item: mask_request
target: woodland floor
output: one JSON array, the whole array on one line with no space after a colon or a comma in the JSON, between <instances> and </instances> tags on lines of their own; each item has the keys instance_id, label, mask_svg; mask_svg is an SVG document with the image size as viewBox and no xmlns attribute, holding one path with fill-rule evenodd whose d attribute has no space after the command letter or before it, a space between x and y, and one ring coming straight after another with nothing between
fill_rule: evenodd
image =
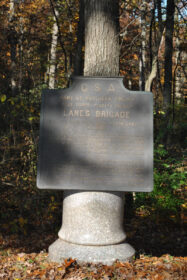
<instances>
[{"instance_id":1,"label":"woodland floor","mask_svg":"<svg viewBox=\"0 0 187 280\"><path fill-rule=\"evenodd\" d=\"M185 229L184 224L177 224L173 222L155 221L151 221L150 217L136 217L129 222L125 224L127 236L127 240L136 250L136 255L132 262L122 263L117 262L112 266L108 266L100 264L96 265L89 263L78 265L75 260L67 260L63 263L59 264L55 263L49 263L47 260L47 248L57 237L57 233L36 230L25 233L19 233L9 234L4 231L0 238L0 279L8 280L31 279L56 279L82 280L101 279L105 280L112 279L126 279L130 280L143 279L152 279L161 280L178 279L183 280L187 279L187 257L185 257L185 248L187 248L187 238L185 235Z\"/></svg>"}]
</instances>

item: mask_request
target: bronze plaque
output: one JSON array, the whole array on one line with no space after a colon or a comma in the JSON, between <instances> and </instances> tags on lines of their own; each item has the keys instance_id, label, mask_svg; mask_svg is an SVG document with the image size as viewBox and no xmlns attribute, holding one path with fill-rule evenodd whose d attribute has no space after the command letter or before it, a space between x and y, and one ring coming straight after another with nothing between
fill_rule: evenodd
<instances>
[{"instance_id":1,"label":"bronze plaque","mask_svg":"<svg viewBox=\"0 0 187 280\"><path fill-rule=\"evenodd\" d=\"M38 188L45 189L64 189L118 191L128 191L147 192L153 190L153 102L152 93L148 92L134 91L130 91L124 88L123 83L123 78L105 78L75 77L71 87L67 89L51 90L45 90L42 95L42 103L40 125L39 164L38 165L37 184Z\"/></svg>"}]
</instances>

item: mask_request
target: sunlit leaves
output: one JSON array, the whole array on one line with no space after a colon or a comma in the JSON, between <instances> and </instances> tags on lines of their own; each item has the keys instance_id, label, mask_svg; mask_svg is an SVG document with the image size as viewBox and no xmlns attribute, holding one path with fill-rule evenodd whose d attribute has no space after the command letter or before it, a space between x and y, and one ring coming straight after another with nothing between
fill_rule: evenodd
<instances>
[{"instance_id":1,"label":"sunlit leaves","mask_svg":"<svg viewBox=\"0 0 187 280\"><path fill-rule=\"evenodd\" d=\"M6 100L7 96L5 94L1 94L0 97L1 102L4 103Z\"/></svg>"},{"instance_id":2,"label":"sunlit leaves","mask_svg":"<svg viewBox=\"0 0 187 280\"><path fill-rule=\"evenodd\" d=\"M29 254L21 253L13 254L13 252L7 256L2 254L1 255L0 274L3 278L1 279L40 279L44 280L51 279L59 280L63 279L90 280L100 279L107 280L119 280L123 279L136 280L136 279L143 280L143 279L150 280L154 279L159 280L176 280L185 279L185 269L187 262L187 258L177 257L173 257L169 255L165 255L159 258L155 257L150 257L143 255L141 255L140 259L135 260L131 263L127 262L125 263L117 262L110 266L100 264L96 265L92 264L87 264L77 265L76 260L66 260L60 264L47 262L47 254L43 253L35 254L36 253Z\"/></svg>"}]
</instances>

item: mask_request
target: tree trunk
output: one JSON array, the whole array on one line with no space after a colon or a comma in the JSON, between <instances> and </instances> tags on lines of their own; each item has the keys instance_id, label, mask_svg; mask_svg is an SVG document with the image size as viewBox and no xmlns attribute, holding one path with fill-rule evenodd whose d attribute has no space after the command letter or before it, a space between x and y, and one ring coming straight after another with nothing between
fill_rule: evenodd
<instances>
[{"instance_id":1,"label":"tree trunk","mask_svg":"<svg viewBox=\"0 0 187 280\"><path fill-rule=\"evenodd\" d=\"M84 27L85 29L84 20L84 0L80 0L79 9L79 20L77 34L77 49L75 57L74 68L74 74L77 75L82 75L83 73L83 64L82 49L84 42Z\"/></svg>"},{"instance_id":2,"label":"tree trunk","mask_svg":"<svg viewBox=\"0 0 187 280\"><path fill-rule=\"evenodd\" d=\"M52 38L51 43L50 58L49 75L49 87L50 89L54 89L55 87L55 81L56 63L56 53L58 41L58 26L55 18L58 17L58 12L55 8L55 10L56 17L55 16L53 18L54 21L52 31Z\"/></svg>"},{"instance_id":3,"label":"tree trunk","mask_svg":"<svg viewBox=\"0 0 187 280\"><path fill-rule=\"evenodd\" d=\"M54 19L55 17L55 21L58 31L58 37L60 45L64 54L64 69L67 76L68 72L68 63L67 52L65 48L61 33L60 28L60 26L58 18L58 12L56 8L55 4L57 5L58 3L57 2L53 3L53 0L49 0L50 5L53 13ZM56 27L55 28L56 30Z\"/></svg>"},{"instance_id":4,"label":"tree trunk","mask_svg":"<svg viewBox=\"0 0 187 280\"><path fill-rule=\"evenodd\" d=\"M10 46L11 62L10 66L11 74L11 79L10 83L11 87L12 96L14 96L16 91L16 52L17 36L14 23L15 11L15 5L14 0L10 0L9 9L9 32L8 39Z\"/></svg>"},{"instance_id":5,"label":"tree trunk","mask_svg":"<svg viewBox=\"0 0 187 280\"><path fill-rule=\"evenodd\" d=\"M163 42L163 37L164 31L162 17L161 9L162 11L161 2L162 4L161 0L156 0L154 4L154 8L152 10L152 16L150 30L149 46L150 48L150 71L146 79L145 84L145 90L147 91L151 91L152 89L152 84L157 75L158 69L158 65L159 53L161 49ZM158 23L158 29L157 36L156 40L153 45L152 31L155 20L155 13L157 13ZM156 10L157 8L157 12Z\"/></svg>"},{"instance_id":6,"label":"tree trunk","mask_svg":"<svg viewBox=\"0 0 187 280\"><path fill-rule=\"evenodd\" d=\"M164 32L163 30L163 33L159 43L161 44L158 47L157 53L155 54L154 54L152 62L151 70L146 80L145 85L145 90L147 91L151 91L153 81L156 77L158 68L158 58L163 42L164 34L163 36Z\"/></svg>"},{"instance_id":7,"label":"tree trunk","mask_svg":"<svg viewBox=\"0 0 187 280\"><path fill-rule=\"evenodd\" d=\"M180 19L179 18L178 11L176 8L174 18L176 26L176 30L178 37L176 37L175 46L175 68L173 72L174 74L173 80L174 78L173 89L173 106L174 106L175 103L181 104L179 103L182 101L181 90L181 86L182 84L180 78L180 74L179 67L181 63L181 59L180 42L180 38L178 34L179 34L179 28L178 23ZM174 111L174 107L173 107L173 111Z\"/></svg>"},{"instance_id":8,"label":"tree trunk","mask_svg":"<svg viewBox=\"0 0 187 280\"><path fill-rule=\"evenodd\" d=\"M174 21L175 1L173 0L167 0L167 5L166 24L165 44L165 63L164 67L165 71L164 80L164 84L163 99L164 107L167 108L171 103L172 83L172 64L173 44L173 39Z\"/></svg>"},{"instance_id":9,"label":"tree trunk","mask_svg":"<svg viewBox=\"0 0 187 280\"><path fill-rule=\"evenodd\" d=\"M19 72L18 87L20 94L22 90L22 84L23 68L23 55L24 57L23 50L23 32L24 34L23 27L24 27L23 24L24 24L23 21L23 17L20 17L19 22L20 33L19 34L18 45L19 61Z\"/></svg>"},{"instance_id":10,"label":"tree trunk","mask_svg":"<svg viewBox=\"0 0 187 280\"><path fill-rule=\"evenodd\" d=\"M143 91L144 89L145 91L145 68L146 46L146 14L147 4L145 0L144 0L141 6L141 18L140 22L141 28L141 46L140 55L139 68L140 74L139 85L139 89Z\"/></svg>"},{"instance_id":11,"label":"tree trunk","mask_svg":"<svg viewBox=\"0 0 187 280\"><path fill-rule=\"evenodd\" d=\"M162 37L164 27L162 17L162 0L156 0L157 14L158 14L157 19L158 17L158 33L157 46L159 46L160 45L160 41Z\"/></svg>"},{"instance_id":12,"label":"tree trunk","mask_svg":"<svg viewBox=\"0 0 187 280\"><path fill-rule=\"evenodd\" d=\"M102 0L104 1L96 0L84 0L85 6L85 53L84 72L84 76L118 76L119 72L119 42L118 37L119 27L118 4L118 0Z\"/></svg>"},{"instance_id":13,"label":"tree trunk","mask_svg":"<svg viewBox=\"0 0 187 280\"><path fill-rule=\"evenodd\" d=\"M157 62L158 58L159 57L155 56L152 62L151 72L149 74L146 80L145 86L145 90L147 91L151 91L153 81L156 77L157 71Z\"/></svg>"}]
</instances>

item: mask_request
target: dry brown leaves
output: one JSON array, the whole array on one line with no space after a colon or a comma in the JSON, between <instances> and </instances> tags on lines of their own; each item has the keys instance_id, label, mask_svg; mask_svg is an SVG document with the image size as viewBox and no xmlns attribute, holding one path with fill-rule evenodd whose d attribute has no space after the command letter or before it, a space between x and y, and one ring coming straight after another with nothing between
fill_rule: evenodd
<instances>
[{"instance_id":1,"label":"dry brown leaves","mask_svg":"<svg viewBox=\"0 0 187 280\"><path fill-rule=\"evenodd\" d=\"M88 264L78 265L76 261L72 260L65 260L65 262L61 264L47 262L47 253L42 252L38 254L34 253L30 254L20 253L15 254L9 250L0 252L0 279L7 280L36 279L46 280L44 279L55 280L63 279L74 280L90 280L95 279L110 280L122 279L133 280L145 279L156 280L169 280L171 279L176 280L178 279L183 280L187 279L187 257L173 257L169 255L164 255L160 258L156 257L147 257L142 255L140 258L131 262L123 263L117 262L110 266L100 264L96 265L87 263Z\"/></svg>"}]
</instances>

